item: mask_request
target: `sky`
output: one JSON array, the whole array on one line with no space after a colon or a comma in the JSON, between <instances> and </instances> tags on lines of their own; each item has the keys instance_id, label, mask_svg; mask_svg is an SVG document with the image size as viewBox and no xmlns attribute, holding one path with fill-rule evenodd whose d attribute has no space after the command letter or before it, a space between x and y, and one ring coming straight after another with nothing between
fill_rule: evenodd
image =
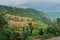
<instances>
[{"instance_id":1,"label":"sky","mask_svg":"<svg viewBox=\"0 0 60 40\"><path fill-rule=\"evenodd\" d=\"M47 3L48 2L52 3L50 2L56 3L60 3L60 0L0 0L0 5L11 5L11 6L24 4L25 3L35 3L46 2Z\"/></svg>"}]
</instances>

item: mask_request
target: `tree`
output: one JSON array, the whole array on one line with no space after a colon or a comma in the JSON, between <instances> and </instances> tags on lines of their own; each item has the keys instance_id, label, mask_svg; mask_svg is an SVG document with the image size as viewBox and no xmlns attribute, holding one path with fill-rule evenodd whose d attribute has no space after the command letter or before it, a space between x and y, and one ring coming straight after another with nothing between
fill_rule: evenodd
<instances>
[{"instance_id":1,"label":"tree","mask_svg":"<svg viewBox=\"0 0 60 40\"><path fill-rule=\"evenodd\" d=\"M0 28L4 27L4 26L8 25L8 23L4 17L4 14L2 13L0 13Z\"/></svg>"},{"instance_id":2,"label":"tree","mask_svg":"<svg viewBox=\"0 0 60 40\"><path fill-rule=\"evenodd\" d=\"M26 40L29 35L29 31L27 27L25 29L23 26L23 33L22 31L23 39L24 40Z\"/></svg>"},{"instance_id":3,"label":"tree","mask_svg":"<svg viewBox=\"0 0 60 40\"><path fill-rule=\"evenodd\" d=\"M30 35L32 35L33 29L31 21L29 24L30 30Z\"/></svg>"},{"instance_id":4,"label":"tree","mask_svg":"<svg viewBox=\"0 0 60 40\"><path fill-rule=\"evenodd\" d=\"M57 24L60 24L60 18L57 18Z\"/></svg>"},{"instance_id":5,"label":"tree","mask_svg":"<svg viewBox=\"0 0 60 40\"><path fill-rule=\"evenodd\" d=\"M60 28L54 25L47 27L46 32L46 34L54 34L56 37L56 35L60 35Z\"/></svg>"},{"instance_id":6,"label":"tree","mask_svg":"<svg viewBox=\"0 0 60 40\"><path fill-rule=\"evenodd\" d=\"M57 23L60 28L60 18L57 18Z\"/></svg>"},{"instance_id":7,"label":"tree","mask_svg":"<svg viewBox=\"0 0 60 40\"><path fill-rule=\"evenodd\" d=\"M44 35L44 29L42 27L40 30L39 28L39 33L40 35Z\"/></svg>"},{"instance_id":8,"label":"tree","mask_svg":"<svg viewBox=\"0 0 60 40\"><path fill-rule=\"evenodd\" d=\"M13 30L9 28L8 23L4 17L4 14L2 13L0 13L0 40L11 40L12 39L14 35L14 31Z\"/></svg>"}]
</instances>

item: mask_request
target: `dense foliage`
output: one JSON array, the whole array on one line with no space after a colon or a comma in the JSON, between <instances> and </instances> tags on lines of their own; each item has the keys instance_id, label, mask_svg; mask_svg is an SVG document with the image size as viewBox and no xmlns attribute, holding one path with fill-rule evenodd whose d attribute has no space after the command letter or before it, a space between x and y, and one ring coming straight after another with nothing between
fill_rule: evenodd
<instances>
[{"instance_id":1,"label":"dense foliage","mask_svg":"<svg viewBox=\"0 0 60 40\"><path fill-rule=\"evenodd\" d=\"M57 24L60 28L60 18L57 18Z\"/></svg>"},{"instance_id":2,"label":"dense foliage","mask_svg":"<svg viewBox=\"0 0 60 40\"><path fill-rule=\"evenodd\" d=\"M40 30L40 35L42 35L42 37L40 38L45 39L46 39L56 36L60 36L60 28L54 25L47 27L45 30L43 29ZM43 32L43 30L44 30L44 31Z\"/></svg>"},{"instance_id":3,"label":"dense foliage","mask_svg":"<svg viewBox=\"0 0 60 40\"><path fill-rule=\"evenodd\" d=\"M4 15L4 14L0 13L0 28L5 26L9 23L5 20Z\"/></svg>"},{"instance_id":4,"label":"dense foliage","mask_svg":"<svg viewBox=\"0 0 60 40\"><path fill-rule=\"evenodd\" d=\"M57 24L60 24L60 18L57 18Z\"/></svg>"},{"instance_id":5,"label":"dense foliage","mask_svg":"<svg viewBox=\"0 0 60 40\"><path fill-rule=\"evenodd\" d=\"M3 13L0 13L0 40L11 40L13 37L14 33L15 32L8 27L8 22L5 20L4 15Z\"/></svg>"}]
</instances>

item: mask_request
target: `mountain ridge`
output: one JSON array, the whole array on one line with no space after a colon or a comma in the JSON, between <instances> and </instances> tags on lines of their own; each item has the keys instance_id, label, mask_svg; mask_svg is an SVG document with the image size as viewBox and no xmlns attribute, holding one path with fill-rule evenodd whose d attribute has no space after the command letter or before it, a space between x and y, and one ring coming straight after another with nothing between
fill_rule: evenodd
<instances>
[{"instance_id":1,"label":"mountain ridge","mask_svg":"<svg viewBox=\"0 0 60 40\"><path fill-rule=\"evenodd\" d=\"M57 3L38 3L38 4L26 3L21 5L17 5L17 7L26 8L28 7L29 8L37 9L38 10L47 12L48 15L52 16L52 17L57 18L58 16L60 17L59 15L60 15L58 12L60 11L60 4ZM57 15L54 15L53 13L57 14ZM54 12L52 12L53 10ZM57 11L57 12L56 11ZM52 14L52 15L51 15Z\"/></svg>"},{"instance_id":2,"label":"mountain ridge","mask_svg":"<svg viewBox=\"0 0 60 40\"><path fill-rule=\"evenodd\" d=\"M52 19L45 13L41 11L35 10L36 9L26 8L27 9L22 8L10 7L4 6L0 6L1 9L2 7L3 12L6 14L10 14L20 16L25 17L29 17L33 18L37 20L43 21L45 23L49 24L53 23L53 19Z\"/></svg>"}]
</instances>

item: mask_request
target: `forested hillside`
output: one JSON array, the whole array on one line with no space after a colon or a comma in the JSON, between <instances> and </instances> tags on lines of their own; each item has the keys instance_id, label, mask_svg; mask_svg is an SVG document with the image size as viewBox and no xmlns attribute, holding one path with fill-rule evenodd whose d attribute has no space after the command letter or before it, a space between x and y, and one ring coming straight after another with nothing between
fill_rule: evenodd
<instances>
[{"instance_id":1,"label":"forested hillside","mask_svg":"<svg viewBox=\"0 0 60 40\"><path fill-rule=\"evenodd\" d=\"M54 19L49 16L43 12L42 11L38 11L34 9L28 8L23 9L23 8L10 7L6 6L0 6L0 40L34 40L34 38L37 40L37 39L40 40L44 40L48 38L54 37L55 36L59 36L60 34L60 18ZM55 21L54 22L54 20L55 20ZM56 22L56 20L57 20L57 21Z\"/></svg>"},{"instance_id":2,"label":"forested hillside","mask_svg":"<svg viewBox=\"0 0 60 40\"><path fill-rule=\"evenodd\" d=\"M2 9L2 12L6 14L10 14L19 16L24 17L28 17L41 21L45 23L50 24L54 22L55 21L48 16L48 15L43 12L35 10L36 9L26 8L27 9L13 7L1 6L0 4L0 12Z\"/></svg>"}]
</instances>

